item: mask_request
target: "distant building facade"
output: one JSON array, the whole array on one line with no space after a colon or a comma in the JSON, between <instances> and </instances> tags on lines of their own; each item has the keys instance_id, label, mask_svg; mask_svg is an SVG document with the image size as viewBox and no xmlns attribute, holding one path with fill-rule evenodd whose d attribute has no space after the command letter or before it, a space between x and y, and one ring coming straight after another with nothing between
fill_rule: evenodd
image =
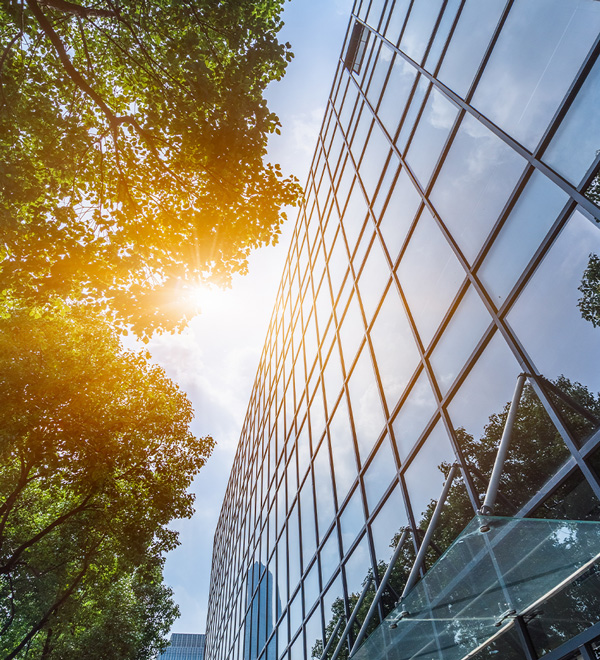
<instances>
[{"instance_id":1,"label":"distant building facade","mask_svg":"<svg viewBox=\"0 0 600 660\"><path fill-rule=\"evenodd\" d=\"M280 286L215 537L207 629L207 660L303 660L360 655L359 632L373 602L374 615L366 636L370 658L503 659L591 660L600 638L600 589L592 529L565 521L598 521L600 510L600 76L600 2L593 0L357 0L350 20ZM498 582L475 584L464 602L491 594L498 603L474 626L457 614L466 603L446 600L444 619L436 608L441 589L429 598L430 616L404 618L428 622L421 655L404 655L392 635L405 635L411 649L419 626L407 627L396 607L450 473L455 475L419 574L426 587L441 554L459 538L482 507L502 437L510 439L493 512L509 521L513 540L524 521L533 535L539 518L562 521L530 548L513 542L514 563L526 568L519 581L498 569ZM569 564L569 547L581 546L588 529L591 560L582 559L562 583L548 567ZM475 551L458 574L466 584L479 560ZM514 595L523 583L530 589L526 606Z\"/></svg>"},{"instance_id":2,"label":"distant building facade","mask_svg":"<svg viewBox=\"0 0 600 660\"><path fill-rule=\"evenodd\" d=\"M205 642L206 638L205 634L176 633L172 633L169 647L159 656L158 660L204 660Z\"/></svg>"}]
</instances>

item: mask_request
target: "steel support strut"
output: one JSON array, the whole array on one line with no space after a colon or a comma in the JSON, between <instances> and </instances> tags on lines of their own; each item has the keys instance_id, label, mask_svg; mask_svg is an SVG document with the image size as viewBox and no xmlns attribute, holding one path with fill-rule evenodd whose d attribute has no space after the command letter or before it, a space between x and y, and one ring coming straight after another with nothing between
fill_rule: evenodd
<instances>
[{"instance_id":1,"label":"steel support strut","mask_svg":"<svg viewBox=\"0 0 600 660\"><path fill-rule=\"evenodd\" d=\"M337 660L338 657L342 649L348 635L356 619L361 605L364 600L373 580L372 576L367 581L359 598L353 610L332 657L331 660Z\"/></svg>"},{"instance_id":2,"label":"steel support strut","mask_svg":"<svg viewBox=\"0 0 600 660\"><path fill-rule=\"evenodd\" d=\"M518 377L513 397L500 442L497 453L485 498L480 513L484 515L493 515L501 477L512 436L512 432L518 409L526 377L526 374L522 373Z\"/></svg>"},{"instance_id":3,"label":"steel support strut","mask_svg":"<svg viewBox=\"0 0 600 660\"><path fill-rule=\"evenodd\" d=\"M424 562L426 553L435 530L444 504L447 497L454 478L459 468L458 464L454 464L451 468L445 483L441 494L436 505L425 535L401 596L401 600L407 595L418 579L420 570Z\"/></svg>"},{"instance_id":4,"label":"steel support strut","mask_svg":"<svg viewBox=\"0 0 600 660\"><path fill-rule=\"evenodd\" d=\"M350 653L350 657L356 652L366 633L369 624L376 610L382 595L386 587L394 567L398 559L399 555L406 540L408 538L409 530L405 529L402 534L385 573L377 590L376 594L358 634Z\"/></svg>"}]
</instances>

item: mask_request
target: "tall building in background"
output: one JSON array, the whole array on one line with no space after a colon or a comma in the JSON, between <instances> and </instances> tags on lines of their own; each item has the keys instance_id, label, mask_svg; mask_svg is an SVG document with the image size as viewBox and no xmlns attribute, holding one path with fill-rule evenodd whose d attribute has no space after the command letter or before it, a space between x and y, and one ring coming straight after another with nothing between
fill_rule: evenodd
<instances>
[{"instance_id":1,"label":"tall building in background","mask_svg":"<svg viewBox=\"0 0 600 660\"><path fill-rule=\"evenodd\" d=\"M169 647L159 656L158 660L204 660L205 644L206 638L206 634L172 633Z\"/></svg>"},{"instance_id":2,"label":"tall building in background","mask_svg":"<svg viewBox=\"0 0 600 660\"><path fill-rule=\"evenodd\" d=\"M600 1L588 0L357 0L350 21L287 259L215 537L207 632L207 660L302 660L312 658L483 660L595 658L600 626L599 532L600 494L600 181Z\"/></svg>"}]
</instances>

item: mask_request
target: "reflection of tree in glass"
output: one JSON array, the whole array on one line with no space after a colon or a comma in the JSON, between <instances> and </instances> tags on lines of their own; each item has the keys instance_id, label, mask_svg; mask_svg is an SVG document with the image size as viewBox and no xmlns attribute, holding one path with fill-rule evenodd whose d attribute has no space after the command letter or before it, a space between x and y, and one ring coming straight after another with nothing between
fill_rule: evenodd
<instances>
[{"instance_id":1,"label":"reflection of tree in glass","mask_svg":"<svg viewBox=\"0 0 600 660\"><path fill-rule=\"evenodd\" d=\"M582 294L581 298L578 301L578 306L584 320L591 322L594 327L600 327L600 257L592 252L589 256L588 266L584 272L581 283L578 289Z\"/></svg>"},{"instance_id":2,"label":"reflection of tree in glass","mask_svg":"<svg viewBox=\"0 0 600 660\"><path fill-rule=\"evenodd\" d=\"M526 503L569 457L569 453L540 401L530 385L526 385L520 401L508 456L504 468L495 515L513 515ZM510 406L508 402L500 412L490 416L481 436L477 439L463 428L456 429L457 438L482 502ZM574 437L582 443L598 426L564 402L569 399L600 420L600 395L596 396L585 386L561 376L554 381L546 383L546 390ZM474 511L467 494L463 479L455 478L426 558L426 567L430 568L472 519ZM576 475L534 512L536 517L557 519L598 518L600 505L590 491L583 497L569 497L572 491L578 494L582 483L580 476ZM384 617L390 613L402 592L415 558L414 546L409 540L405 544L393 569L386 589L381 597L381 609ZM343 599L339 598L332 605L330 618L326 627L326 641L333 634L339 621L343 620L325 658L331 658L346 622ZM589 596L573 588L568 607L576 607L589 614L583 617L588 622L592 613L599 610L597 592ZM414 512L417 522L417 534L422 538L434 511L435 503L432 499L424 512ZM362 604L351 637L355 638L373 600L375 590L371 589ZM321 659L324 647L319 639L312 648L312 659ZM469 631L454 630L455 638L465 642L474 631L472 624ZM379 561L377 571L380 580L387 568L387 563ZM395 548L401 536L402 529L393 535L390 547ZM360 594L352 594L349 599L349 613L358 600ZM379 617L374 617L368 631L369 635L379 624ZM449 472L450 464L442 463L438 467L446 476ZM338 658L348 659L348 648L344 647ZM369 571L363 583L373 574ZM557 624L553 633L559 634ZM567 396L561 400L560 393Z\"/></svg>"},{"instance_id":3,"label":"reflection of tree in glass","mask_svg":"<svg viewBox=\"0 0 600 660\"><path fill-rule=\"evenodd\" d=\"M578 305L582 318L592 323L593 327L600 327L600 257L594 253L590 253L589 258L588 265L583 274L581 283L578 289L582 295L578 301ZM600 173L598 173L592 181L585 193L586 197L600 207Z\"/></svg>"}]
</instances>

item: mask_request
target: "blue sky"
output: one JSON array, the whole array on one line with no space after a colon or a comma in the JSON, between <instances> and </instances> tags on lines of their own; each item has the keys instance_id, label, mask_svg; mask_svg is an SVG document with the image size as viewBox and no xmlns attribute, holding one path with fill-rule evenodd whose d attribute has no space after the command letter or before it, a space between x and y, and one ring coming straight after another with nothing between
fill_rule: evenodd
<instances>
[{"instance_id":1,"label":"blue sky","mask_svg":"<svg viewBox=\"0 0 600 660\"><path fill-rule=\"evenodd\" d=\"M148 346L153 358L188 395L195 409L194 432L199 435L212 435L218 443L213 455L195 482L196 512L192 520L178 521L172 526L180 532L181 546L168 556L165 573L166 582L172 587L181 610L181 616L172 629L176 632L204 632L208 599L213 536L230 470L251 391L295 217L293 209L278 246L260 249L251 257L249 275L235 279L232 289L207 295L202 314L192 321L188 329L180 335L164 335L154 338ZM271 85L267 92L270 109L279 115L282 125L282 135L273 137L269 144L269 160L281 164L284 172L296 175L304 185L309 168L353 2L349 0L293 0L286 5L281 41L290 41L295 56L283 81Z\"/></svg>"}]
</instances>

